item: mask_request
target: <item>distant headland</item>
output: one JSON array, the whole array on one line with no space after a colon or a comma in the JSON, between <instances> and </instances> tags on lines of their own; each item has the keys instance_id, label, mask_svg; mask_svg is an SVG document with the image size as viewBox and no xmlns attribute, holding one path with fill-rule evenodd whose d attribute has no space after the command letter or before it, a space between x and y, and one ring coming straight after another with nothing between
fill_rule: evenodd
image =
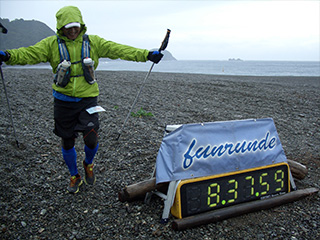
<instances>
[{"instance_id":1,"label":"distant headland","mask_svg":"<svg viewBox=\"0 0 320 240\"><path fill-rule=\"evenodd\" d=\"M228 61L244 61L242 59L238 58L229 58Z\"/></svg>"}]
</instances>

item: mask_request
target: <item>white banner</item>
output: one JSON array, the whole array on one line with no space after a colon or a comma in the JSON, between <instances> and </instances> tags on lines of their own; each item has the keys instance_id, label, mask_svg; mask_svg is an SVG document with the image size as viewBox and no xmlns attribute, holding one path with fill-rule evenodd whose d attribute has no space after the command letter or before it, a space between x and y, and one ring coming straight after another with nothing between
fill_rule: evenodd
<instances>
[{"instance_id":1,"label":"white banner","mask_svg":"<svg viewBox=\"0 0 320 240\"><path fill-rule=\"evenodd\" d=\"M258 119L217 122L198 124L185 124L164 137L158 153L156 164L156 181L157 183L207 176L268 165L287 161L278 135L273 121L270 117L266 119Z\"/></svg>"}]
</instances>

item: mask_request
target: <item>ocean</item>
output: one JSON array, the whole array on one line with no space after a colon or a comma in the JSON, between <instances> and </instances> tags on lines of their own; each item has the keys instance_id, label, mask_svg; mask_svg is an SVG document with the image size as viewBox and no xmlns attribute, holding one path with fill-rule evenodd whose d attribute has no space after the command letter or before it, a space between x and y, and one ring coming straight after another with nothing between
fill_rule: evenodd
<instances>
[{"instance_id":1,"label":"ocean","mask_svg":"<svg viewBox=\"0 0 320 240\"><path fill-rule=\"evenodd\" d=\"M316 61L242 61L208 61L181 60L177 61L162 61L159 63L154 65L152 72L162 72L185 73L209 74L222 75L236 75L259 76L320 76L320 62ZM148 71L153 63L141 63L122 61L116 61L101 59L98 70L116 71L120 70L139 71Z\"/></svg>"},{"instance_id":2,"label":"ocean","mask_svg":"<svg viewBox=\"0 0 320 240\"><path fill-rule=\"evenodd\" d=\"M320 61L239 61L197 60L180 60L176 61L162 61L159 63L154 65L152 72L161 72L184 73L208 74L221 75L232 75L255 76L313 76L320 77ZM143 71L148 72L152 64L152 62L142 63L114 60L104 59L100 59L98 69L96 70L117 71ZM51 68L49 64L38 64L33 66L19 66L19 68L27 67L28 68Z\"/></svg>"}]
</instances>

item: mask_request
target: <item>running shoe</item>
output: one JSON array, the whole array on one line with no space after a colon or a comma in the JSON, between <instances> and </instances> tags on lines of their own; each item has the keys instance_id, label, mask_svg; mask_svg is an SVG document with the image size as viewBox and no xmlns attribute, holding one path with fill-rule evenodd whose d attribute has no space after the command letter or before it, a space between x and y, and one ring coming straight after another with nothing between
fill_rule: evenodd
<instances>
[{"instance_id":1,"label":"running shoe","mask_svg":"<svg viewBox=\"0 0 320 240\"><path fill-rule=\"evenodd\" d=\"M83 162L83 166L85 171L85 176L84 180L86 184L93 185L94 185L94 184L96 180L95 175L93 171L94 164L86 164L84 160Z\"/></svg>"},{"instance_id":2,"label":"running shoe","mask_svg":"<svg viewBox=\"0 0 320 240\"><path fill-rule=\"evenodd\" d=\"M82 184L83 182L80 175L79 174L77 178L77 176L72 176L70 179L70 183L68 187L69 194L70 193L75 193L79 192L79 188Z\"/></svg>"}]
</instances>

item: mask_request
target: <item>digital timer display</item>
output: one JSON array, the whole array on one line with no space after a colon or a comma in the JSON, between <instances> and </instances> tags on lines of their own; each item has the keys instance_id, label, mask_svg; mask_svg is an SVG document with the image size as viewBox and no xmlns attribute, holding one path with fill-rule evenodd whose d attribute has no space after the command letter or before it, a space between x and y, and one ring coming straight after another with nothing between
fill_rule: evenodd
<instances>
[{"instance_id":1,"label":"digital timer display","mask_svg":"<svg viewBox=\"0 0 320 240\"><path fill-rule=\"evenodd\" d=\"M209 211L245 202L271 197L290 192L289 166L285 162L283 163L275 164L266 166L218 175L214 175L206 177L182 180L179 184L177 188L174 205L171 209L172 215L178 218L182 218Z\"/></svg>"}]
</instances>

